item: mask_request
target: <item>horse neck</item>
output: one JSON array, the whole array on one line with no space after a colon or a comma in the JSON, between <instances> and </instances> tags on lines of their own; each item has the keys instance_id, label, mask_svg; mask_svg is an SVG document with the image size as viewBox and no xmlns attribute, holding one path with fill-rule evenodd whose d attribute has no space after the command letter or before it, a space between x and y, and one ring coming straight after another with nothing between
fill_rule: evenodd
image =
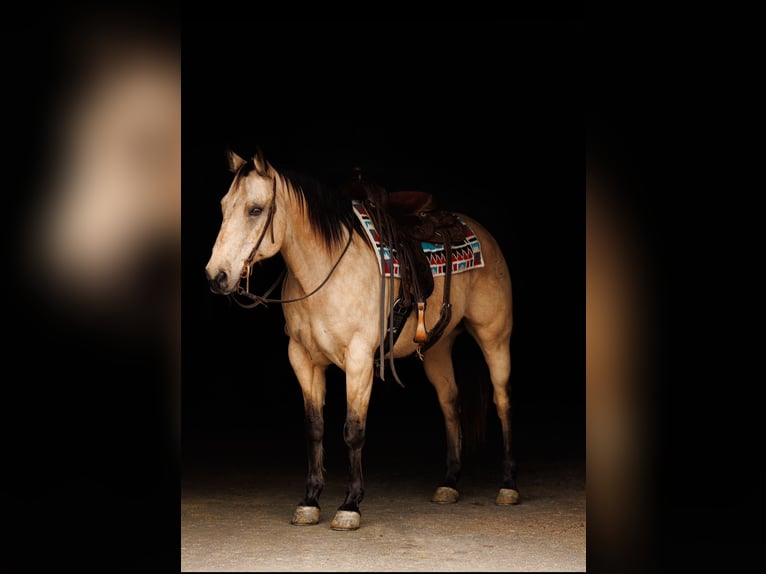
<instances>
[{"instance_id":1,"label":"horse neck","mask_svg":"<svg viewBox=\"0 0 766 574\"><path fill-rule=\"evenodd\" d=\"M290 273L295 277L303 289L307 292L324 280L339 257L341 248L335 247L328 249L323 238L310 221L306 204L301 206L300 194L289 189L290 183L281 175L278 179L278 195L281 201L283 213L286 219L285 233L280 252Z\"/></svg>"}]
</instances>

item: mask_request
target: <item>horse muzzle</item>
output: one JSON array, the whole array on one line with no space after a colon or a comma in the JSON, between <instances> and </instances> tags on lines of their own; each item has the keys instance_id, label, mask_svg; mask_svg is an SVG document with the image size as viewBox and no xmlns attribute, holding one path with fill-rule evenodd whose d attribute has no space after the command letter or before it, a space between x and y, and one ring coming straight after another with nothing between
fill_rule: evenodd
<instances>
[{"instance_id":1,"label":"horse muzzle","mask_svg":"<svg viewBox=\"0 0 766 574\"><path fill-rule=\"evenodd\" d=\"M206 269L205 272L207 278L212 292L219 294L225 295L230 293L233 289L229 289L229 277L225 271L221 270L214 276Z\"/></svg>"}]
</instances>

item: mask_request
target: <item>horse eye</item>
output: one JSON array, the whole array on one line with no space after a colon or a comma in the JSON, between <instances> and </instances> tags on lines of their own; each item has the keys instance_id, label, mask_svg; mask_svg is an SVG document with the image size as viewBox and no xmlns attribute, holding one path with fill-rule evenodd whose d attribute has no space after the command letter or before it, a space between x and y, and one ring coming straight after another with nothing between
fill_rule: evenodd
<instances>
[{"instance_id":1,"label":"horse eye","mask_svg":"<svg viewBox=\"0 0 766 574\"><path fill-rule=\"evenodd\" d=\"M253 217L257 216L261 214L263 210L261 207L257 206L252 206L248 211L248 215Z\"/></svg>"}]
</instances>

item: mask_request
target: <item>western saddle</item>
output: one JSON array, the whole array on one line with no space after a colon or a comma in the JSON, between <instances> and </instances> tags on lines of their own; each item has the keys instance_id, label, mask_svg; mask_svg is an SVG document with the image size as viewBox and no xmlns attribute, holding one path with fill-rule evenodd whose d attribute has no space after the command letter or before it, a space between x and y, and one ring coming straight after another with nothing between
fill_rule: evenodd
<instances>
[{"instance_id":1,"label":"western saddle","mask_svg":"<svg viewBox=\"0 0 766 574\"><path fill-rule=\"evenodd\" d=\"M384 356L394 345L414 306L417 310L417 324L414 342L418 343L418 356L422 358L422 354L439 340L451 317L450 288L452 270L451 257L451 246L464 240L466 236L464 227L455 214L437 208L435 199L430 193L421 191L400 191L390 192L365 180L359 168L355 168L352 178L341 190L348 198L362 201L378 233L382 252L384 248L396 254L399 264L401 282L398 295L395 300L391 289L391 312L387 319L385 315L385 302L381 300L381 332L386 331L383 340L377 351L376 367L380 378L384 379ZM426 299L433 293L434 282L429 261L421 246L421 242L443 244L445 251L445 281L439 319L431 329L427 330L425 324ZM402 384L396 373L391 354L390 359L391 370L398 383ZM384 293L386 277L381 273L381 288ZM392 287L394 279L392 275L389 279Z\"/></svg>"}]
</instances>

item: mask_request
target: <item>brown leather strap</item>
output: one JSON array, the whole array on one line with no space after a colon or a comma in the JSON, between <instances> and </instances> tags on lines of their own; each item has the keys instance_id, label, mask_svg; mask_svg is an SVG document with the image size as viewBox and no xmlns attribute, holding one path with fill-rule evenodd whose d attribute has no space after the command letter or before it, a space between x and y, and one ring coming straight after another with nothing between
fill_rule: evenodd
<instances>
[{"instance_id":1,"label":"brown leather strap","mask_svg":"<svg viewBox=\"0 0 766 574\"><path fill-rule=\"evenodd\" d=\"M439 340L451 318L451 313L450 292L452 268L451 243L449 237L443 237L445 253L445 280L443 292L443 300L438 321L428 333L428 338L419 350L421 354L434 345ZM442 235L440 231L436 234Z\"/></svg>"}]
</instances>

